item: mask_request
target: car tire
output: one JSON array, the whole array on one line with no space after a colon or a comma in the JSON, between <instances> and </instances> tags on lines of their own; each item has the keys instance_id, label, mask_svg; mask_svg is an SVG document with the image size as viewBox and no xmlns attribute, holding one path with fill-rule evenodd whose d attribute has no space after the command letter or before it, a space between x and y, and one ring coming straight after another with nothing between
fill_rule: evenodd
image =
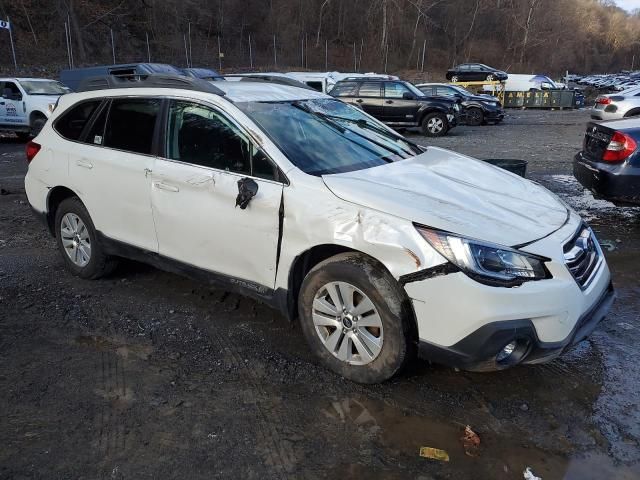
<instances>
[{"instance_id":1,"label":"car tire","mask_svg":"<svg viewBox=\"0 0 640 480\"><path fill-rule=\"evenodd\" d=\"M448 128L448 121L446 115L438 112L433 112L426 115L423 120L421 126L422 132L425 136L432 137L437 137L446 135Z\"/></svg>"},{"instance_id":2,"label":"car tire","mask_svg":"<svg viewBox=\"0 0 640 480\"><path fill-rule=\"evenodd\" d=\"M450 81L453 83L455 83L459 81L459 77L457 75L453 75L455 76L452 76Z\"/></svg>"},{"instance_id":3,"label":"car tire","mask_svg":"<svg viewBox=\"0 0 640 480\"><path fill-rule=\"evenodd\" d=\"M30 136L35 137L40 133L46 122L46 118L41 116L37 116L33 121L31 125L31 129Z\"/></svg>"},{"instance_id":4,"label":"car tire","mask_svg":"<svg viewBox=\"0 0 640 480\"><path fill-rule=\"evenodd\" d=\"M486 80L490 82L494 81L494 76L493 74L489 74L488 76L487 74Z\"/></svg>"},{"instance_id":5,"label":"car tire","mask_svg":"<svg viewBox=\"0 0 640 480\"><path fill-rule=\"evenodd\" d=\"M361 253L350 252L336 255L316 265L306 276L302 284L299 296L299 317L303 333L312 351L326 367L354 382L371 384L386 381L401 371L408 361L415 357L417 349L417 334L409 299L396 281L380 263Z\"/></svg>"},{"instance_id":6,"label":"car tire","mask_svg":"<svg viewBox=\"0 0 640 480\"><path fill-rule=\"evenodd\" d=\"M98 239L97 233L88 211L79 198L71 197L62 201L55 212L55 227L56 241L66 267L72 274L85 279L97 279L111 273L117 265L117 260L106 254Z\"/></svg>"},{"instance_id":7,"label":"car tire","mask_svg":"<svg viewBox=\"0 0 640 480\"><path fill-rule=\"evenodd\" d=\"M484 114L481 108L476 107L472 107L466 110L466 121L467 125L472 126L479 126L483 124L484 120Z\"/></svg>"}]
</instances>

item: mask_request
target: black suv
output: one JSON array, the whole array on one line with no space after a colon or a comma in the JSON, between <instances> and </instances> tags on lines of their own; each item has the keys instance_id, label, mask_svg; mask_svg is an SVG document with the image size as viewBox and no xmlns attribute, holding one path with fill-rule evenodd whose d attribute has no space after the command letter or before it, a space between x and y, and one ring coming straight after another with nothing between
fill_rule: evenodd
<instances>
[{"instance_id":1,"label":"black suv","mask_svg":"<svg viewBox=\"0 0 640 480\"><path fill-rule=\"evenodd\" d=\"M355 77L338 81L329 94L345 102L360 108L377 119L392 127L421 127L424 135L433 137L445 135L449 130L457 125L460 106L453 100L426 96L411 83L404 81L370 77L363 78Z\"/></svg>"},{"instance_id":2,"label":"black suv","mask_svg":"<svg viewBox=\"0 0 640 480\"><path fill-rule=\"evenodd\" d=\"M454 82L477 81L502 81L508 79L508 74L505 72L488 66L483 64L475 63L468 63L464 64L461 64L447 71L446 76L447 80Z\"/></svg>"},{"instance_id":3,"label":"black suv","mask_svg":"<svg viewBox=\"0 0 640 480\"><path fill-rule=\"evenodd\" d=\"M415 86L419 89L426 95L431 96L442 96L450 98L458 102L462 108L461 121L467 125L476 126L485 124L492 121L496 124L502 121L504 117L504 111L501 104L498 99L490 95L482 94L475 94L459 86L436 83L428 83Z\"/></svg>"}]
</instances>

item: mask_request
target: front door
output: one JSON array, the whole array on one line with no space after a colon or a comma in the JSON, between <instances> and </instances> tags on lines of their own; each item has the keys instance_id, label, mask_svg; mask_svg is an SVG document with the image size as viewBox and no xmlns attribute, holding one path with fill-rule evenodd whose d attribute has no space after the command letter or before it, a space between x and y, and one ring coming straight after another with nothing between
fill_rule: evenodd
<instances>
[{"instance_id":1,"label":"front door","mask_svg":"<svg viewBox=\"0 0 640 480\"><path fill-rule=\"evenodd\" d=\"M151 196L160 254L187 264L226 276L231 281L260 292L261 287L274 288L279 224L279 213L283 189L276 166L249 139L240 128L221 112L211 107L187 101L172 100L169 110L165 153L156 162L152 177ZM239 191L239 180L257 183L257 193L244 209L236 205Z\"/></svg>"},{"instance_id":2,"label":"front door","mask_svg":"<svg viewBox=\"0 0 640 480\"><path fill-rule=\"evenodd\" d=\"M3 96L0 99L0 123L7 125L14 125L23 127L29 125L28 118L25 109L23 93L15 82L10 81L0 82L0 94Z\"/></svg>"},{"instance_id":3,"label":"front door","mask_svg":"<svg viewBox=\"0 0 640 480\"><path fill-rule=\"evenodd\" d=\"M404 123L409 122L413 123L417 121L416 117L419 106L415 96L406 86L399 82L385 82L384 87L384 101L383 118L385 122L400 123ZM404 98L406 96L409 98Z\"/></svg>"}]
</instances>

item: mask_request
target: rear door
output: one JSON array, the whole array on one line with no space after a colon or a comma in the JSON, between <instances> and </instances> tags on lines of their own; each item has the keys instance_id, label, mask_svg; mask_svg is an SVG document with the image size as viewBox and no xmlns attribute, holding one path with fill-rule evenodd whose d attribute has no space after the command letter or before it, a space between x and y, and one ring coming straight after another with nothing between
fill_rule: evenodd
<instances>
[{"instance_id":1,"label":"rear door","mask_svg":"<svg viewBox=\"0 0 640 480\"><path fill-rule=\"evenodd\" d=\"M383 117L384 121L397 123L416 122L416 117L419 106L415 96L407 87L400 82L384 82L384 94ZM411 95L411 99L404 99L405 94Z\"/></svg>"},{"instance_id":2,"label":"rear door","mask_svg":"<svg viewBox=\"0 0 640 480\"><path fill-rule=\"evenodd\" d=\"M275 165L238 125L225 114L214 107L190 101L172 100L168 114L166 146L157 161L153 173L151 195L160 254L187 264L223 275L227 280L263 294L264 287L274 288L279 224L279 215L283 189L283 177ZM253 181L257 186L257 193L245 209L236 205L240 182Z\"/></svg>"},{"instance_id":3,"label":"rear door","mask_svg":"<svg viewBox=\"0 0 640 480\"><path fill-rule=\"evenodd\" d=\"M382 119L384 115L383 110L383 99L382 88L383 82L364 82L360 83L358 93L354 105L359 107L366 112L378 119Z\"/></svg>"},{"instance_id":4,"label":"rear door","mask_svg":"<svg viewBox=\"0 0 640 480\"><path fill-rule=\"evenodd\" d=\"M84 129L79 140L69 150L69 174L71 183L85 204L98 231L112 239L153 252L157 252L157 242L151 207L150 193L151 181L150 174L154 165L155 144L161 100L147 97L128 97L106 100L93 115L92 123ZM78 126L82 123L80 113L75 119ZM56 121L55 129L61 129Z\"/></svg>"}]
</instances>

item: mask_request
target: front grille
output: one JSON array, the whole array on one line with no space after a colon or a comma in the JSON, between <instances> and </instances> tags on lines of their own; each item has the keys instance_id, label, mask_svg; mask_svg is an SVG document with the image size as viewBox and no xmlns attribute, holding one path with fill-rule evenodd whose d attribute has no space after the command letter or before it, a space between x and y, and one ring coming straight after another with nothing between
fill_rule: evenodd
<instances>
[{"instance_id":1,"label":"front grille","mask_svg":"<svg viewBox=\"0 0 640 480\"><path fill-rule=\"evenodd\" d=\"M563 246L564 253L564 257L567 267L578 284L582 289L586 289L590 283L598 268L602 259L602 254L592 230L583 224L578 230L575 236Z\"/></svg>"}]
</instances>

